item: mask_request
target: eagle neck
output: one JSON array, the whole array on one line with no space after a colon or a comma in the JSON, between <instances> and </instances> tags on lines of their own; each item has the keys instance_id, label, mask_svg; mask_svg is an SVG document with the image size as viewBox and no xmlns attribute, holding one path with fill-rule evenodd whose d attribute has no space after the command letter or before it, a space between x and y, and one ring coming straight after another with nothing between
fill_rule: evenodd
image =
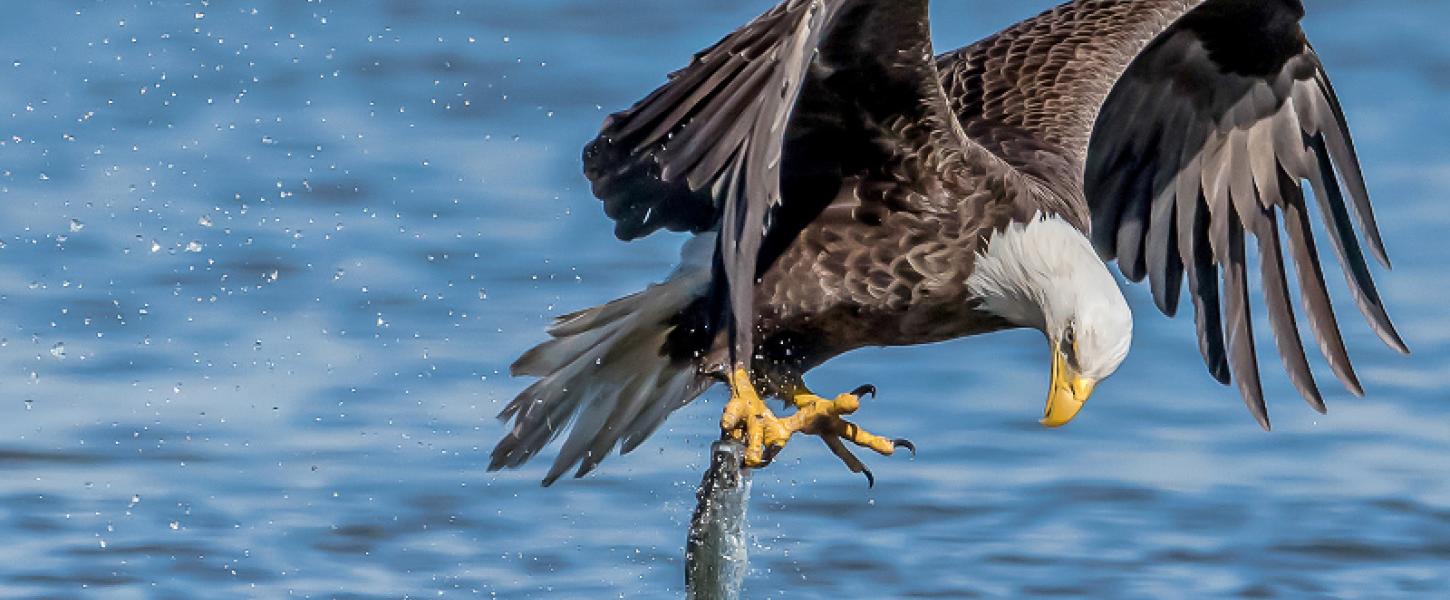
<instances>
[{"instance_id":1,"label":"eagle neck","mask_svg":"<svg viewBox=\"0 0 1450 600\"><path fill-rule=\"evenodd\" d=\"M1050 334L1066 326L1084 299L1123 302L1121 292L1111 274L1099 258L1084 234L1061 216L1039 214L1024 222L1014 222L990 235L978 257L966 285L981 308L1019 326L1037 329Z\"/></svg>"}]
</instances>

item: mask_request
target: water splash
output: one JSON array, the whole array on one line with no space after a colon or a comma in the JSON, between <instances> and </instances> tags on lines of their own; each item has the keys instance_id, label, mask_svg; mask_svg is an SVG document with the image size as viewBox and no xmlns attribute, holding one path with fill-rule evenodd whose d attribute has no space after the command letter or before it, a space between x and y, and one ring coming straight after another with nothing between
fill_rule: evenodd
<instances>
[{"instance_id":1,"label":"water splash","mask_svg":"<svg viewBox=\"0 0 1450 600\"><path fill-rule=\"evenodd\" d=\"M698 504L692 519L686 554L686 597L691 600L736 600L740 598L744 579L749 567L745 530L751 483L750 474L741 467L744 451L743 445L733 441L717 441L712 447L711 465L705 474L697 494Z\"/></svg>"}]
</instances>

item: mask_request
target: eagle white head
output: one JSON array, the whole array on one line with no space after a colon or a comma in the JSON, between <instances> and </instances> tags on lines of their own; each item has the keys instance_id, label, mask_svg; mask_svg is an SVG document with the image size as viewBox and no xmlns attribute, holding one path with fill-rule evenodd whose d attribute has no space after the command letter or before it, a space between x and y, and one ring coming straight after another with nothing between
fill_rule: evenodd
<instances>
[{"instance_id":1,"label":"eagle white head","mask_svg":"<svg viewBox=\"0 0 1450 600\"><path fill-rule=\"evenodd\" d=\"M1058 216L1038 216L1025 223L1014 223L993 235L980 253L967 285L984 309L1022 327L1032 327L1046 334L1052 353L1052 382L1042 424L1051 427L1063 426L1075 416L1091 394L1096 384L1114 373L1130 351L1133 324L1131 312L1115 280L1082 232Z\"/></svg>"}]
</instances>

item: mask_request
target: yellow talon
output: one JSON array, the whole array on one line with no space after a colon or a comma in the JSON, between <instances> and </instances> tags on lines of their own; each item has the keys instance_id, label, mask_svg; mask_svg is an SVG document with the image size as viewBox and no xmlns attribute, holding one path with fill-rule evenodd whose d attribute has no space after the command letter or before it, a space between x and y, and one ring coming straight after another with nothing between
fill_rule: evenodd
<instances>
[{"instance_id":1,"label":"yellow talon","mask_svg":"<svg viewBox=\"0 0 1450 600\"><path fill-rule=\"evenodd\" d=\"M767 465L775 454L786 445L791 433L770 410L755 389L748 372L743 369L738 369L733 372L730 380L731 398L722 415L721 428L725 436L743 443L746 448L744 463L747 468L758 468Z\"/></svg>"},{"instance_id":2,"label":"yellow talon","mask_svg":"<svg viewBox=\"0 0 1450 600\"><path fill-rule=\"evenodd\" d=\"M722 415L721 426L724 436L741 442L746 446L745 463L746 468L762 468L786 445L792 435L799 433L820 436L836 456L842 460L851 471L865 474L869 482L875 482L870 472L842 443L842 439L887 456L894 455L896 448L908 448L914 454L916 449L909 441L878 436L842 418L859 410L862 395L876 392L872 386L866 386L829 400L802 388L790 397L798 412L783 418L777 418L761 398L745 369L735 369L730 378L731 398Z\"/></svg>"}]
</instances>

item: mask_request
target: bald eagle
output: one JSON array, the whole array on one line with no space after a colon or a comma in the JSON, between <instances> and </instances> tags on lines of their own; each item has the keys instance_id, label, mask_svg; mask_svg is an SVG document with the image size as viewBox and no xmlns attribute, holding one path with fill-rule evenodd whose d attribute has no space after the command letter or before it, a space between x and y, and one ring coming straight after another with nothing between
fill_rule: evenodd
<instances>
[{"instance_id":1,"label":"bald eagle","mask_svg":"<svg viewBox=\"0 0 1450 600\"><path fill-rule=\"evenodd\" d=\"M1306 182L1357 307L1387 346L1406 353L1375 288L1364 250L1389 267L1343 112L1323 67L1301 28L1302 0L1080 0L1069 2L960 50L935 57L930 41L927 0L786 0L701 53L636 106L609 117L582 155L586 174L621 240L633 240L663 229L694 234L674 275L636 294L559 318L546 342L520 356L511 372L537 379L499 415L513 427L492 452L491 469L521 466L573 423L545 486L573 467L583 477L614 449L635 450L668 416L718 382L730 388L721 434L745 443L747 467L765 466L796 432L819 436L852 471L870 475L849 444L890 455L911 443L873 434L846 420L872 386L827 399L807 389L802 374L839 354L863 347L921 344L1015 328L1039 329L1051 348L1051 383L1042 423L1052 428L1068 422L1128 354L1134 321L1107 262L1115 261L1128 281L1148 280L1158 309L1172 317L1186 283L1195 313L1200 351L1213 378L1237 389L1260 426L1269 429L1253 335L1246 245L1256 243L1263 302L1287 375L1312 408L1326 410L1305 355L1290 293L1285 254L1292 260L1303 314L1331 370L1350 392L1361 394L1326 288L1306 196ZM763 399L780 398L796 412L778 418Z\"/></svg>"}]
</instances>

